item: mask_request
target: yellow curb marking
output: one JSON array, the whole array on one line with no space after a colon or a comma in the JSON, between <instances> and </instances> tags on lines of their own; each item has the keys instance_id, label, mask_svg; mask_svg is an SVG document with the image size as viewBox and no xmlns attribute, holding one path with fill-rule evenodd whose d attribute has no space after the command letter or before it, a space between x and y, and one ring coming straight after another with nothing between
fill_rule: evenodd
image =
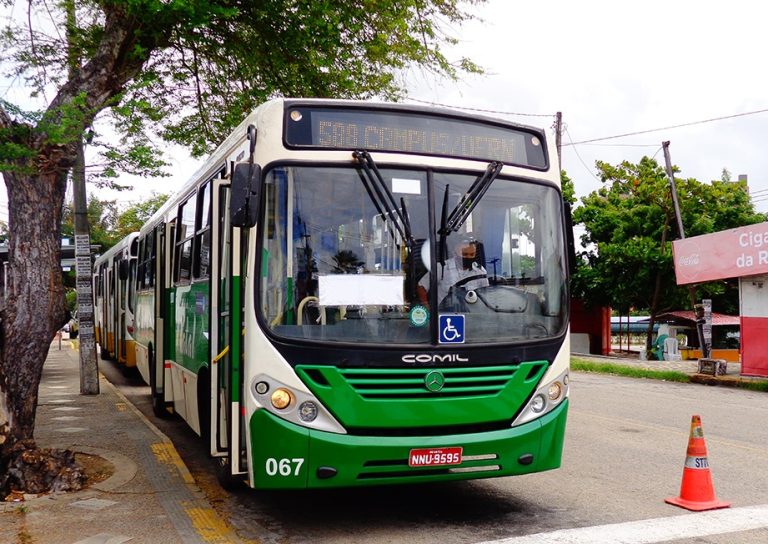
<instances>
[{"instance_id":1,"label":"yellow curb marking","mask_svg":"<svg viewBox=\"0 0 768 544\"><path fill-rule=\"evenodd\" d=\"M194 484L194 480L180 457L172 443L155 443L150 445L153 453L159 462L175 467L186 483L190 484Z\"/></svg>"},{"instance_id":2,"label":"yellow curb marking","mask_svg":"<svg viewBox=\"0 0 768 544\"><path fill-rule=\"evenodd\" d=\"M184 509L192 522L193 526L198 534L207 542L212 543L222 543L241 542L232 530L219 516L212 508L204 508L193 506L185 505Z\"/></svg>"}]
</instances>

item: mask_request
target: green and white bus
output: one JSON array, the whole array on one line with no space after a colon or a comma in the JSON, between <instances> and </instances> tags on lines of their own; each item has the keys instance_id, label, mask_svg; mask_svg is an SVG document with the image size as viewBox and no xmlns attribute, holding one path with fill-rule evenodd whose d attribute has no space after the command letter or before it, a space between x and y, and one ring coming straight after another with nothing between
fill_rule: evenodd
<instances>
[{"instance_id":1,"label":"green and white bus","mask_svg":"<svg viewBox=\"0 0 768 544\"><path fill-rule=\"evenodd\" d=\"M219 147L192 178L139 232L136 323L137 365L150 387L156 414L172 409L206 440L225 479L241 479L257 489L312 488L425 482L515 475L553 469L560 466L568 402L569 350L568 327L568 214L562 198L555 145L544 130L445 109L367 102L312 99L275 99L257 108Z\"/></svg>"}]
</instances>

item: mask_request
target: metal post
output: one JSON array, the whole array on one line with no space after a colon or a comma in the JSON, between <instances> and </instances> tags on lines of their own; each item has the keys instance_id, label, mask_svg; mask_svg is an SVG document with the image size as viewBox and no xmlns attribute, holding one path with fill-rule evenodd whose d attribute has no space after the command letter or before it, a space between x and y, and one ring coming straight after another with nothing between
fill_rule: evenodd
<instances>
[{"instance_id":1,"label":"metal post","mask_svg":"<svg viewBox=\"0 0 768 544\"><path fill-rule=\"evenodd\" d=\"M672 197L675 214L681 240L685 238L685 232L679 206L678 196L675 183L669 149L670 141L663 141L662 145L665 159L666 171L669 181ZM696 326L699 343L701 347L703 358L709 358L709 349L705 342L702 324L696 318ZM696 290L694 285L689 285L688 289L691 306L694 312L695 317L696 297Z\"/></svg>"},{"instance_id":2,"label":"metal post","mask_svg":"<svg viewBox=\"0 0 768 544\"><path fill-rule=\"evenodd\" d=\"M94 332L94 312L92 282L92 267L85 181L84 151L82 142L79 142L78 157L72 174L75 216L75 250L77 299L79 331L80 379L80 393L86 395L92 395L99 394L98 363L96 355Z\"/></svg>"},{"instance_id":3,"label":"metal post","mask_svg":"<svg viewBox=\"0 0 768 544\"><path fill-rule=\"evenodd\" d=\"M71 173L73 186L76 277L79 331L80 381L80 392L84 395L92 395L99 394L98 362L96 356L94 333L94 317L92 283L92 267L86 193L84 145L81 137L76 143L76 161ZM69 78L75 77L79 69L79 57L74 46L75 41L73 37L76 31L77 23L75 6L73 0L68 0L64 3L67 15L66 26L67 27Z\"/></svg>"},{"instance_id":4,"label":"metal post","mask_svg":"<svg viewBox=\"0 0 768 544\"><path fill-rule=\"evenodd\" d=\"M561 142L562 138L562 112L557 111L556 114L555 128L556 132L555 134L556 142L556 146L558 158L558 170L562 170L561 150L562 144Z\"/></svg>"}]
</instances>

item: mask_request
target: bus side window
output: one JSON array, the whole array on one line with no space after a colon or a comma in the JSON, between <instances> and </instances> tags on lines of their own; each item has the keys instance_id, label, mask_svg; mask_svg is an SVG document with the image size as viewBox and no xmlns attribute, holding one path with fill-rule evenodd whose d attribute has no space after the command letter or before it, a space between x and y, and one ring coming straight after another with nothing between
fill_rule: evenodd
<instances>
[{"instance_id":1,"label":"bus side window","mask_svg":"<svg viewBox=\"0 0 768 544\"><path fill-rule=\"evenodd\" d=\"M194 278L207 278L210 273L211 216L211 182L209 181L200 189L197 209L198 213L196 220L195 249L195 253L193 275Z\"/></svg>"},{"instance_id":2,"label":"bus side window","mask_svg":"<svg viewBox=\"0 0 768 544\"><path fill-rule=\"evenodd\" d=\"M177 220L175 256L176 256L176 265L174 271L174 278L175 282L188 282L191 276L192 246L194 237L194 233L196 212L196 199L194 194L180 205Z\"/></svg>"}]
</instances>

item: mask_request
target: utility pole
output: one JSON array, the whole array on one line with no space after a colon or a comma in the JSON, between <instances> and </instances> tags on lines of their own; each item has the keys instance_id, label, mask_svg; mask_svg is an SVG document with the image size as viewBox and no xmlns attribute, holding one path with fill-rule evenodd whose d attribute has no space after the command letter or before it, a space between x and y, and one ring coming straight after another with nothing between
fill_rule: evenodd
<instances>
[{"instance_id":1,"label":"utility pole","mask_svg":"<svg viewBox=\"0 0 768 544\"><path fill-rule=\"evenodd\" d=\"M685 232L679 205L678 196L676 189L669 149L670 141L663 141L662 145L665 159L666 171L669 181L677 224L681 240L685 238ZM701 323L697 316L696 290L694 285L689 285L688 289L690 301L694 313L699 344L701 346L703 358L710 358L709 347L705 341L703 328Z\"/></svg>"},{"instance_id":2,"label":"utility pole","mask_svg":"<svg viewBox=\"0 0 768 544\"><path fill-rule=\"evenodd\" d=\"M555 126L556 134L555 132L557 154L558 156L558 170L561 171L562 169L561 153L562 141L562 112L557 111L556 115Z\"/></svg>"},{"instance_id":3,"label":"utility pole","mask_svg":"<svg viewBox=\"0 0 768 544\"><path fill-rule=\"evenodd\" d=\"M82 136L74 143L77 147L76 161L71 173L73 188L76 276L76 283L79 330L80 380L80 393L84 395L95 395L100 393L94 333L94 311L92 285L92 266L86 192L84 146ZM70 78L75 77L79 68L78 48L75 43L75 33L77 22L74 0L66 0L65 4L67 15L67 33L69 74Z\"/></svg>"}]
</instances>

